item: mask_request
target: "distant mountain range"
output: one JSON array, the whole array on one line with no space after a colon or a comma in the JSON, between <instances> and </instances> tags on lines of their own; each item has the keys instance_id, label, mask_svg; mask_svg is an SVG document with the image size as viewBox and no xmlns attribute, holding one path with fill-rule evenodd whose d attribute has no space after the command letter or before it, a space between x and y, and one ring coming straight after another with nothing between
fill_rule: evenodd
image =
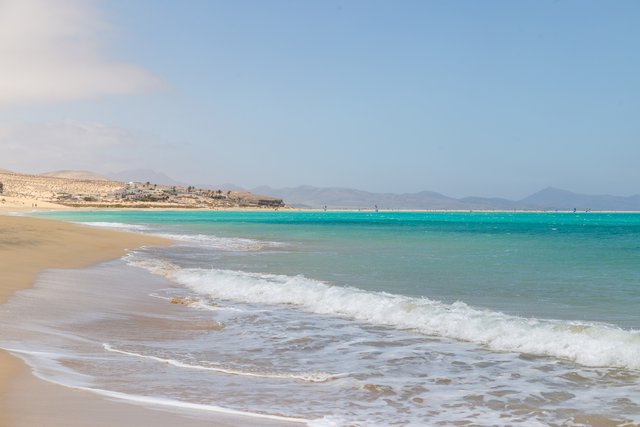
<instances>
[{"instance_id":1,"label":"distant mountain range","mask_svg":"<svg viewBox=\"0 0 640 427\"><path fill-rule=\"evenodd\" d=\"M520 200L512 200L501 198L467 197L463 198L454 198L435 192L427 191L400 194L390 193L376 193L342 187L317 187L305 185L297 187L276 189L268 186L261 186L248 190L254 193L282 199L287 205L300 208L359 209L372 209L377 207L381 209L432 210L586 210L640 211L640 195L629 196L595 195L587 195L549 187ZM139 169L107 174L106 177L87 171L58 171L45 173L41 175L67 178L101 180L110 179L127 182L132 181L171 185L188 185L182 182L177 181L162 173L146 169ZM242 187L228 183L219 185L197 185L198 188L229 190L236 191L247 191Z\"/></svg>"},{"instance_id":2,"label":"distant mountain range","mask_svg":"<svg viewBox=\"0 0 640 427\"><path fill-rule=\"evenodd\" d=\"M390 193L375 193L340 187L328 187L322 188L310 186L276 189L266 186L260 186L250 191L283 199L288 205L296 207L344 209L371 209L377 206L381 209L434 210L450 209L455 210L574 210L603 210L640 211L640 195L627 197L606 195L584 195L550 187L517 201L499 198L468 197L457 199L434 192L426 191L415 193L394 194Z\"/></svg>"},{"instance_id":3,"label":"distant mountain range","mask_svg":"<svg viewBox=\"0 0 640 427\"><path fill-rule=\"evenodd\" d=\"M527 204L545 209L554 209L569 210L575 208L580 209L634 211L640 211L640 195L635 195L627 197L607 195L585 195L550 187L521 200Z\"/></svg>"}]
</instances>

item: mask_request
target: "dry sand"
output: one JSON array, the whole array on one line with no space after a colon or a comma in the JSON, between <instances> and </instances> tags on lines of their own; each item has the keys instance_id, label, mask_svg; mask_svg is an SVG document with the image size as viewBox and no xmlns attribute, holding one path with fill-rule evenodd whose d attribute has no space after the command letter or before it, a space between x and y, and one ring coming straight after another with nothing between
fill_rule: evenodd
<instances>
[{"instance_id":1,"label":"dry sand","mask_svg":"<svg viewBox=\"0 0 640 427\"><path fill-rule=\"evenodd\" d=\"M0 195L0 212L25 211L35 209L54 209L58 210L63 209L71 209L64 206L40 200L34 197L13 197L5 195Z\"/></svg>"},{"instance_id":2,"label":"dry sand","mask_svg":"<svg viewBox=\"0 0 640 427\"><path fill-rule=\"evenodd\" d=\"M130 185L123 182L106 180L86 179L90 172L66 171L50 176L22 174L0 169L0 211L4 205L27 209L33 207L58 207L57 202L69 207L80 208L152 208L163 209L172 208L195 209L223 209L249 207L255 209L277 209L285 207L281 199L268 196L254 194L244 191L229 191L202 189L191 187L136 183Z\"/></svg>"},{"instance_id":3,"label":"dry sand","mask_svg":"<svg viewBox=\"0 0 640 427\"><path fill-rule=\"evenodd\" d=\"M30 368L4 351L0 351L0 426L15 427L33 427L37 426L56 427L175 426L195 427L210 426L231 426L251 425L256 420L216 415L216 421L195 418L187 414L172 413L117 401L110 401L86 391L76 390L43 381L32 375ZM30 287L41 270L49 268L80 268L122 256L127 250L146 245L168 245L168 240L138 234L98 229L57 221L0 215L0 303L4 303L14 292Z\"/></svg>"}]
</instances>

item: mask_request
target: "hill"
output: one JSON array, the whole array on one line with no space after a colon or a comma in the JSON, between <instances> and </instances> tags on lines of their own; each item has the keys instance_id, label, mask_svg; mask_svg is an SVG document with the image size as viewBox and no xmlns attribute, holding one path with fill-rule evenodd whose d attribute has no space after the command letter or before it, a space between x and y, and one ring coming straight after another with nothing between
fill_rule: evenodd
<instances>
[{"instance_id":1,"label":"hill","mask_svg":"<svg viewBox=\"0 0 640 427\"><path fill-rule=\"evenodd\" d=\"M521 202L544 209L550 209L573 210L571 209L584 210L588 209L597 210L640 211L640 195L636 195L628 197L607 195L589 195L577 193L551 187L548 187L521 200Z\"/></svg>"},{"instance_id":2,"label":"hill","mask_svg":"<svg viewBox=\"0 0 640 427\"><path fill-rule=\"evenodd\" d=\"M253 188L252 191L270 195L287 200L290 205L296 207L302 207L321 208L325 206L336 209L351 209L356 208L371 209L377 205L381 208L393 209L399 206L408 209L425 209L428 202L421 201L419 196L406 201L404 196L390 193L375 193L343 187L327 187L323 188L310 186L303 186L292 188L275 189L265 186ZM430 200L439 202L448 201L448 197L433 193L431 198L427 196Z\"/></svg>"},{"instance_id":3,"label":"hill","mask_svg":"<svg viewBox=\"0 0 640 427\"><path fill-rule=\"evenodd\" d=\"M305 186L276 189L263 185L252 190L253 192L281 198L289 205L294 207L348 209L372 209L376 206L381 209L432 210L574 210L587 210L640 211L640 195L627 197L606 195L587 195L554 188L547 188L520 200L512 200L501 198L468 197L456 199L439 193L428 191L398 194L390 193L375 193L343 187L321 187Z\"/></svg>"},{"instance_id":4,"label":"hill","mask_svg":"<svg viewBox=\"0 0 640 427\"><path fill-rule=\"evenodd\" d=\"M51 177L80 180L106 181L109 181L109 179L93 172L88 171L66 170L60 170L58 171L54 171L42 173L41 172L40 176Z\"/></svg>"},{"instance_id":5,"label":"hill","mask_svg":"<svg viewBox=\"0 0 640 427\"><path fill-rule=\"evenodd\" d=\"M9 172L0 172L0 192L2 196L0 203L4 203L6 199L27 206L35 206L44 202L50 207L61 205L72 207L115 208L206 208L210 209L227 208L279 208L284 206L281 199L244 192L214 190L198 188L191 186L171 186L154 183L126 182L101 179L95 179L97 175L79 171L59 171L42 175L32 175Z\"/></svg>"},{"instance_id":6,"label":"hill","mask_svg":"<svg viewBox=\"0 0 640 427\"><path fill-rule=\"evenodd\" d=\"M446 210L582 210L640 211L640 196L587 195L551 187L546 188L520 200L512 200L501 198L469 197L455 198L431 191L398 194L392 193L377 193L343 187L327 187L301 186L276 189L268 186L256 187L249 192L233 184L188 186L173 179L162 173L146 169L131 170L109 175L110 179L92 172L63 170L36 175L23 175L0 169L0 181L5 181L5 194L17 191L15 184L20 181L19 187L38 195L40 199L52 202L61 201L60 197L69 197L80 204L92 199L101 200L107 204L111 203L151 201L167 205L165 198L174 204L197 206L254 206L279 207L285 203L289 206L302 208L361 209Z\"/></svg>"},{"instance_id":7,"label":"hill","mask_svg":"<svg viewBox=\"0 0 640 427\"><path fill-rule=\"evenodd\" d=\"M341 187L330 187L322 188L310 186L303 186L292 188L275 189L265 186L253 188L253 192L281 198L286 201L288 205L295 207L321 208L325 206L334 209L372 209L376 206L380 209L433 210L501 209L525 209L529 207L525 204L498 198L487 199L478 197L472 197L461 199L452 198L436 192L428 191L398 194L390 193L376 193Z\"/></svg>"}]
</instances>

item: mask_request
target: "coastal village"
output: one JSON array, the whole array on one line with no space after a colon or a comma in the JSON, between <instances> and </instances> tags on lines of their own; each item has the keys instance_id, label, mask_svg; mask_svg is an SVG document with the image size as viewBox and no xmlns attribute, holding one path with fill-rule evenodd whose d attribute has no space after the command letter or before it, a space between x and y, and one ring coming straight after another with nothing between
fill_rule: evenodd
<instances>
[{"instance_id":1,"label":"coastal village","mask_svg":"<svg viewBox=\"0 0 640 427\"><path fill-rule=\"evenodd\" d=\"M217 209L249 208L266 209L277 209L286 207L282 199L258 195L247 192L233 191L221 189L207 189L190 186L171 186L148 182L122 182L109 180L90 173L81 174L75 173L70 178L68 173L62 172L44 175L36 175L20 174L5 170L0 170L0 204L10 201L33 207L39 203L45 203L39 207L48 207L53 204L69 207L104 208L172 208Z\"/></svg>"}]
</instances>

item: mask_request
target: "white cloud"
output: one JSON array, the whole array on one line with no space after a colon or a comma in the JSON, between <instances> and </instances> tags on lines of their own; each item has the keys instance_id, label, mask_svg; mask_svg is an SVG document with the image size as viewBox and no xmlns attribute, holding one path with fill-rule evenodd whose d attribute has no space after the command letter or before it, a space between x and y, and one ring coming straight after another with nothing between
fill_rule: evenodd
<instances>
[{"instance_id":1,"label":"white cloud","mask_svg":"<svg viewBox=\"0 0 640 427\"><path fill-rule=\"evenodd\" d=\"M110 29L97 13L94 3L83 0L0 0L0 107L29 104L43 104L95 98L101 96L133 93L156 89L163 86L162 80L139 66L115 61L107 56L103 44Z\"/></svg>"}]
</instances>

